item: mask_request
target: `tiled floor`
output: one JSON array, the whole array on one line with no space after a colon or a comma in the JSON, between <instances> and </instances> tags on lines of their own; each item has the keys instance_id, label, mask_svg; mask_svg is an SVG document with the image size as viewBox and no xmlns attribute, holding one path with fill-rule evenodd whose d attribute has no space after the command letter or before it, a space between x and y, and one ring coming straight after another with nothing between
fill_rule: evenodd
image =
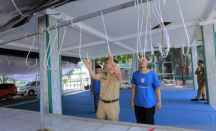
<instances>
[{"instance_id":1,"label":"tiled floor","mask_svg":"<svg viewBox=\"0 0 216 131\"><path fill-rule=\"evenodd\" d=\"M184 129L165 127L159 126L141 125L132 123L116 122L104 120L99 120L86 118L67 116L60 115L46 114L44 119L45 127L51 131L146 131L150 130L154 128L154 131L168 131L166 130L173 131L182 131L180 130L189 131L191 130ZM38 112L29 111L13 109L4 108L0 108L0 131L37 131L40 127L40 113Z\"/></svg>"}]
</instances>

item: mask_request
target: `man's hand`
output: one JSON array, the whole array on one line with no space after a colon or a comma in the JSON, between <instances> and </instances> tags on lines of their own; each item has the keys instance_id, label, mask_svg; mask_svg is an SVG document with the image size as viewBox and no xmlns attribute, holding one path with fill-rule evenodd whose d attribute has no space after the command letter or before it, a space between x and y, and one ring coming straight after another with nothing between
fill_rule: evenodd
<instances>
[{"instance_id":1,"label":"man's hand","mask_svg":"<svg viewBox=\"0 0 216 131\"><path fill-rule=\"evenodd\" d=\"M108 60L111 65L115 65L116 63L114 61L112 53L109 53L108 56Z\"/></svg>"},{"instance_id":2,"label":"man's hand","mask_svg":"<svg viewBox=\"0 0 216 131\"><path fill-rule=\"evenodd\" d=\"M92 64L91 60L86 59L85 64L85 65L88 70L92 68Z\"/></svg>"},{"instance_id":3,"label":"man's hand","mask_svg":"<svg viewBox=\"0 0 216 131\"><path fill-rule=\"evenodd\" d=\"M158 102L156 106L156 109L159 110L161 109L161 102Z\"/></svg>"},{"instance_id":4,"label":"man's hand","mask_svg":"<svg viewBox=\"0 0 216 131\"><path fill-rule=\"evenodd\" d=\"M134 101L133 103L132 101L130 106L132 110L133 109L134 110L135 109L134 105Z\"/></svg>"},{"instance_id":5,"label":"man's hand","mask_svg":"<svg viewBox=\"0 0 216 131\"><path fill-rule=\"evenodd\" d=\"M95 93L91 92L89 93L92 95Z\"/></svg>"}]
</instances>

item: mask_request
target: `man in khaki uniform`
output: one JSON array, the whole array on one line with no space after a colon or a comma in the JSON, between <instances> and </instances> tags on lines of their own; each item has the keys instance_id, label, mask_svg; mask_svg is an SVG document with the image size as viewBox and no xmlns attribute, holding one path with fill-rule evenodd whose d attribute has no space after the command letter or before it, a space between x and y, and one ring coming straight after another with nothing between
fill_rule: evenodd
<instances>
[{"instance_id":1,"label":"man in khaki uniform","mask_svg":"<svg viewBox=\"0 0 216 131\"><path fill-rule=\"evenodd\" d=\"M95 74L92 69L92 65L91 60L86 60L85 64L87 68L89 71L90 76L94 79L99 80L101 81L101 85L100 100L98 105L97 116L98 119L104 119L108 118L110 120L114 121L118 121L119 117L120 110L119 101L119 96L120 84L122 76L120 69L117 67L115 62L114 61L112 54L110 53L104 65L104 70L106 71L98 74Z\"/></svg>"},{"instance_id":2,"label":"man in khaki uniform","mask_svg":"<svg viewBox=\"0 0 216 131\"><path fill-rule=\"evenodd\" d=\"M206 92L205 87L206 89L205 85L206 87L205 81L204 66L203 61L201 60L199 60L197 64L198 64L199 67L197 69L195 73L197 75L198 89L197 95L195 99L191 99L191 101L193 101L206 100ZM200 98L201 94L203 98L201 100Z\"/></svg>"}]
</instances>

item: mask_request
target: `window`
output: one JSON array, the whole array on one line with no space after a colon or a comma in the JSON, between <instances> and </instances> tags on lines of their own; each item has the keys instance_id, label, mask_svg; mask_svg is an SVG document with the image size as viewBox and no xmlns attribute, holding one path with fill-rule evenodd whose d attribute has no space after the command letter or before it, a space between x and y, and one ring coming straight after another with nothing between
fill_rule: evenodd
<instances>
[{"instance_id":1,"label":"window","mask_svg":"<svg viewBox=\"0 0 216 131\"><path fill-rule=\"evenodd\" d=\"M199 60L203 60L204 56L203 58L203 45L199 45L201 46L197 46L198 61Z\"/></svg>"},{"instance_id":2,"label":"window","mask_svg":"<svg viewBox=\"0 0 216 131\"><path fill-rule=\"evenodd\" d=\"M25 86L33 86L37 83L34 81L30 82Z\"/></svg>"},{"instance_id":3,"label":"window","mask_svg":"<svg viewBox=\"0 0 216 131\"><path fill-rule=\"evenodd\" d=\"M13 84L0 84L0 89L4 89L9 88L13 86Z\"/></svg>"},{"instance_id":4,"label":"window","mask_svg":"<svg viewBox=\"0 0 216 131\"><path fill-rule=\"evenodd\" d=\"M40 84L40 81L37 81L37 86L41 85Z\"/></svg>"},{"instance_id":5,"label":"window","mask_svg":"<svg viewBox=\"0 0 216 131\"><path fill-rule=\"evenodd\" d=\"M172 67L171 63L164 63L164 73L172 73Z\"/></svg>"}]
</instances>

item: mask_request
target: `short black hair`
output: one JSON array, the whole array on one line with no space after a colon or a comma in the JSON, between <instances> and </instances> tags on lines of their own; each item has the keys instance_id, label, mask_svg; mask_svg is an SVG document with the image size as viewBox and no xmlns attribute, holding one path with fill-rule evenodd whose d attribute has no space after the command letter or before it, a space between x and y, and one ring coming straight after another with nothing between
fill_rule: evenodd
<instances>
[{"instance_id":1,"label":"short black hair","mask_svg":"<svg viewBox=\"0 0 216 131\"><path fill-rule=\"evenodd\" d=\"M102 66L98 65L94 68L96 69L97 68L102 68L100 67Z\"/></svg>"},{"instance_id":2,"label":"short black hair","mask_svg":"<svg viewBox=\"0 0 216 131\"><path fill-rule=\"evenodd\" d=\"M119 62L114 59L114 62L117 63ZM106 58L106 62L108 59L110 58Z\"/></svg>"},{"instance_id":3,"label":"short black hair","mask_svg":"<svg viewBox=\"0 0 216 131\"><path fill-rule=\"evenodd\" d=\"M204 63L203 60L198 60L198 62L203 64Z\"/></svg>"}]
</instances>

